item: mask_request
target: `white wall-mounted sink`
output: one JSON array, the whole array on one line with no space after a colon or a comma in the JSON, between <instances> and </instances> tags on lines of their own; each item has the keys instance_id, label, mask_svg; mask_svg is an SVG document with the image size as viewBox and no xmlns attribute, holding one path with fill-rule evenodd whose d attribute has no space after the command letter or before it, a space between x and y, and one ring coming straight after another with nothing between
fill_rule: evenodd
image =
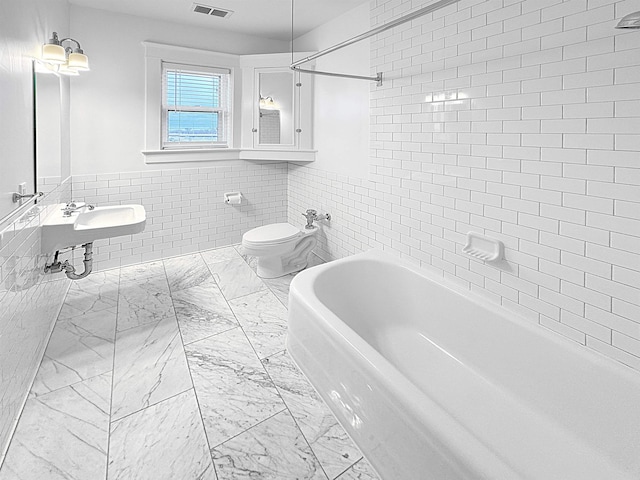
<instances>
[{"instance_id":1,"label":"white wall-mounted sink","mask_svg":"<svg viewBox=\"0 0 640 480\"><path fill-rule=\"evenodd\" d=\"M144 230L146 222L146 213L143 205L125 205L96 207L90 211L88 206L81 207L76 211L72 212L70 216L65 216L65 211L66 204L53 205L52 211L46 219L42 226L42 237L41 241L43 253L49 253L67 247L80 245L100 239L139 233Z\"/></svg>"}]
</instances>

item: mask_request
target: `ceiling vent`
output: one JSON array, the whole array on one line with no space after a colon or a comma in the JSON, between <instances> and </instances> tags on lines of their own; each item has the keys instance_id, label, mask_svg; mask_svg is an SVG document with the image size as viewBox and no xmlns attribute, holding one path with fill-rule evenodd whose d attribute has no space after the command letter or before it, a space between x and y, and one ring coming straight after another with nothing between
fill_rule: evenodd
<instances>
[{"instance_id":1,"label":"ceiling vent","mask_svg":"<svg viewBox=\"0 0 640 480\"><path fill-rule=\"evenodd\" d=\"M228 18L233 13L232 11L216 7L213 7L201 4L194 3L192 8L193 12L211 16L223 18Z\"/></svg>"}]
</instances>

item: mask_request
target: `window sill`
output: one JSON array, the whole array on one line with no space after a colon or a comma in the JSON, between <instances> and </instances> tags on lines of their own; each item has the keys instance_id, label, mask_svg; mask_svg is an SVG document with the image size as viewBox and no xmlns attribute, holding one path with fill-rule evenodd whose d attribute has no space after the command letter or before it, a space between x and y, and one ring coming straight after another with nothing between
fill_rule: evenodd
<instances>
[{"instance_id":1,"label":"window sill","mask_svg":"<svg viewBox=\"0 0 640 480\"><path fill-rule=\"evenodd\" d=\"M284 150L268 149L270 150L252 149L214 148L216 149L183 149L161 150L143 150L142 153L145 157L145 163L150 164L166 163L199 162L233 160L286 162L311 162L315 161L317 150Z\"/></svg>"}]
</instances>

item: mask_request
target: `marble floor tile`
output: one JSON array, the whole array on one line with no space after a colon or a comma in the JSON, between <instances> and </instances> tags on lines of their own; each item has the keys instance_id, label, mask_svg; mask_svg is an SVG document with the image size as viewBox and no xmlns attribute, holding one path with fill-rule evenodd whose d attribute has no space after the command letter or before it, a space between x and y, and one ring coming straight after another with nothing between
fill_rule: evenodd
<instances>
[{"instance_id":1,"label":"marble floor tile","mask_svg":"<svg viewBox=\"0 0 640 480\"><path fill-rule=\"evenodd\" d=\"M172 318L157 323L144 325L121 332L117 332L116 337L112 405L112 421L154 404L192 388L192 385L176 320Z\"/></svg>"},{"instance_id":2,"label":"marble floor tile","mask_svg":"<svg viewBox=\"0 0 640 480\"><path fill-rule=\"evenodd\" d=\"M234 260L241 258L239 253L237 251L233 246L229 246L200 252L205 262L209 265L216 263Z\"/></svg>"},{"instance_id":3,"label":"marble floor tile","mask_svg":"<svg viewBox=\"0 0 640 480\"><path fill-rule=\"evenodd\" d=\"M286 308L288 305L288 299L290 286L292 281L299 272L295 272L290 274L275 278L269 279L261 279L265 284ZM305 270L314 266L325 263L321 258L314 254L309 254L308 264ZM242 256L248 264L255 272L257 269L257 258L246 254ZM236 247L241 252L242 245Z\"/></svg>"},{"instance_id":4,"label":"marble floor tile","mask_svg":"<svg viewBox=\"0 0 640 480\"><path fill-rule=\"evenodd\" d=\"M255 275L256 258L245 255L240 245L103 272L97 272L71 286L0 475L0 480L45 479L203 479L208 480L247 479L378 480L374 472L305 378L286 354L285 345L288 291L295 274L264 281ZM312 254L308 266L323 262Z\"/></svg>"},{"instance_id":5,"label":"marble floor tile","mask_svg":"<svg viewBox=\"0 0 640 480\"><path fill-rule=\"evenodd\" d=\"M239 244L234 246L234 247L239 255L241 256L254 272L258 271L257 270L257 257L250 255L247 254L242 244Z\"/></svg>"},{"instance_id":6,"label":"marble floor tile","mask_svg":"<svg viewBox=\"0 0 640 480\"><path fill-rule=\"evenodd\" d=\"M204 282L197 286L177 291L172 293L173 302L184 344L188 344L239 326L238 322L221 291L211 276L208 281Z\"/></svg>"},{"instance_id":7,"label":"marble floor tile","mask_svg":"<svg viewBox=\"0 0 640 480\"><path fill-rule=\"evenodd\" d=\"M41 395L112 370L113 362L116 319L116 308L111 308L87 313L68 319L62 319L57 321L51 336L31 391L32 396Z\"/></svg>"},{"instance_id":8,"label":"marble floor tile","mask_svg":"<svg viewBox=\"0 0 640 480\"><path fill-rule=\"evenodd\" d=\"M250 267L246 263L241 257L236 259L208 264L215 280L221 289L226 299L230 300L262 290L267 288L262 281Z\"/></svg>"},{"instance_id":9,"label":"marble floor tile","mask_svg":"<svg viewBox=\"0 0 640 480\"><path fill-rule=\"evenodd\" d=\"M212 449L212 454L219 480L248 480L252 479L271 480L328 480L326 476L294 421L286 410L272 417L232 439Z\"/></svg>"},{"instance_id":10,"label":"marble floor tile","mask_svg":"<svg viewBox=\"0 0 640 480\"><path fill-rule=\"evenodd\" d=\"M215 480L216 477L194 393L192 389L112 423L109 453L108 480L171 480L184 479Z\"/></svg>"},{"instance_id":11,"label":"marble floor tile","mask_svg":"<svg viewBox=\"0 0 640 480\"><path fill-rule=\"evenodd\" d=\"M270 290L264 290L231 300L229 304L260 359L282 351L286 348L285 344L287 329L287 310Z\"/></svg>"},{"instance_id":12,"label":"marble floor tile","mask_svg":"<svg viewBox=\"0 0 640 480\"><path fill-rule=\"evenodd\" d=\"M293 362L286 352L282 352L266 359L263 363L278 389L282 397L329 477L333 479L350 466L362 458L362 454L344 431L328 408Z\"/></svg>"},{"instance_id":13,"label":"marble floor tile","mask_svg":"<svg viewBox=\"0 0 640 480\"><path fill-rule=\"evenodd\" d=\"M101 272L94 272L86 278L72 282L59 316L60 319L66 319L86 313L116 307L118 302L118 290L120 274L120 269Z\"/></svg>"},{"instance_id":14,"label":"marble floor tile","mask_svg":"<svg viewBox=\"0 0 640 480\"><path fill-rule=\"evenodd\" d=\"M96 479L105 478L107 459L111 373L107 373L39 397L28 400L26 404L0 474L0 480L21 480Z\"/></svg>"},{"instance_id":15,"label":"marble floor tile","mask_svg":"<svg viewBox=\"0 0 640 480\"><path fill-rule=\"evenodd\" d=\"M237 328L185 346L186 353L203 419L209 443L213 447L227 440L278 412L284 410L285 406L257 356L241 329Z\"/></svg>"},{"instance_id":16,"label":"marble floor tile","mask_svg":"<svg viewBox=\"0 0 640 480\"><path fill-rule=\"evenodd\" d=\"M161 261L122 268L119 292L117 330L121 331L149 323L155 323L168 318L175 318L174 311L164 267Z\"/></svg>"},{"instance_id":17,"label":"marble floor tile","mask_svg":"<svg viewBox=\"0 0 640 480\"><path fill-rule=\"evenodd\" d=\"M283 306L288 307L288 300L290 285L292 281L296 274L289 274L284 276L271 279L262 279L265 284L277 298Z\"/></svg>"},{"instance_id":18,"label":"marble floor tile","mask_svg":"<svg viewBox=\"0 0 640 480\"><path fill-rule=\"evenodd\" d=\"M380 480L380 478L377 474L373 468L365 458L362 459L339 476L336 480Z\"/></svg>"},{"instance_id":19,"label":"marble floor tile","mask_svg":"<svg viewBox=\"0 0 640 480\"><path fill-rule=\"evenodd\" d=\"M172 293L181 290L197 286L212 279L211 274L201 255L198 253L192 255L177 257L163 260L169 286Z\"/></svg>"}]
</instances>

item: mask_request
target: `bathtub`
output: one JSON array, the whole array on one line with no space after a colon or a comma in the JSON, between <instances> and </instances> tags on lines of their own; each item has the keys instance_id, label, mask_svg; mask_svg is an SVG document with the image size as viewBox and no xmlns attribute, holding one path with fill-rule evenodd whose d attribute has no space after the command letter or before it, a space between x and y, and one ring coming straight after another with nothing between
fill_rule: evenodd
<instances>
[{"instance_id":1,"label":"bathtub","mask_svg":"<svg viewBox=\"0 0 640 480\"><path fill-rule=\"evenodd\" d=\"M291 355L383 480L515 479L564 480L640 480L640 373L478 298L384 252L375 250L308 269L295 277L290 289L287 347Z\"/></svg>"}]
</instances>

